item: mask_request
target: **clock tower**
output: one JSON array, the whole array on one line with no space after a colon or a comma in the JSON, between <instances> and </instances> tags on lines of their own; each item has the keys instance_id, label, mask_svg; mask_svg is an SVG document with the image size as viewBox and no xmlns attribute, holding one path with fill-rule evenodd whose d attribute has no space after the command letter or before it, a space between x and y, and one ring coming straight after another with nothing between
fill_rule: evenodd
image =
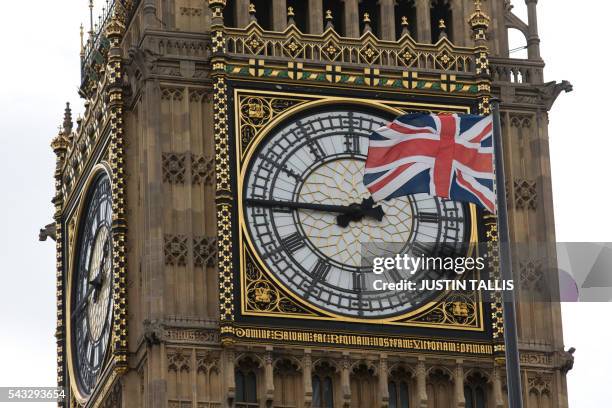
<instances>
[{"instance_id":1,"label":"clock tower","mask_svg":"<svg viewBox=\"0 0 612 408\"><path fill-rule=\"evenodd\" d=\"M433 0L119 0L111 1L81 49L83 113L74 127L69 107L52 147L57 156L55 207L57 258L57 331L58 383L69 391L65 407L223 408L228 407L344 407L499 408L507 406L501 294L488 298L476 291L409 295L402 291L375 290L369 258L399 254L477 254L487 259L482 278L499 278L496 218L474 206L421 194L374 204L362 181L370 133L400 114L412 112L489 114L491 97L500 97L511 231L515 243L534 241L555 244L546 116L559 93L571 90L569 83L544 82L537 27L537 0L526 0L529 18L525 23L514 14L509 0ZM559 303L547 301L543 288L558 283L544 272L557 263L553 244L544 251L515 250L512 257L519 296L534 300L518 304L519 343L525 407L534 408L567 407L566 375L573 357L564 350ZM507 30L519 30L526 38L528 59L510 58ZM396 282L412 278L399 270L385 271L384 280ZM432 270L421 278L437 279L443 275Z\"/></svg>"}]
</instances>

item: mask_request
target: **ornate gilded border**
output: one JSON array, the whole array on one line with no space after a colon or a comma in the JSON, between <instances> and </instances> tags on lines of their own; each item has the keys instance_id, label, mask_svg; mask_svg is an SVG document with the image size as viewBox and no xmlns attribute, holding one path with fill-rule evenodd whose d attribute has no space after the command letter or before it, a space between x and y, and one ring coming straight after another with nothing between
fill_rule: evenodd
<instances>
[{"instance_id":1,"label":"ornate gilded border","mask_svg":"<svg viewBox=\"0 0 612 408\"><path fill-rule=\"evenodd\" d=\"M238 217L240 224L238 235L238 250L240 266L240 311L242 315L327 320L334 321L413 326L459 330L484 331L484 313L480 294L475 293L470 296L450 297L441 302L432 302L406 315L390 319L374 320L352 319L342 316L335 316L292 298L289 291L269 273L260 270L258 258L244 228L240 193L238 196ZM235 145L238 184L237 191L241 191L242 181L248 160L256 144L279 122L302 110L318 106L338 104L359 104L373 107L399 114L405 111L424 110L438 112L471 112L470 105L459 105L390 101L373 101L368 99L331 97L331 96L235 89L233 97L234 103L234 126L236 130ZM471 206L472 227L471 236L474 243L478 240L476 209Z\"/></svg>"}]
</instances>

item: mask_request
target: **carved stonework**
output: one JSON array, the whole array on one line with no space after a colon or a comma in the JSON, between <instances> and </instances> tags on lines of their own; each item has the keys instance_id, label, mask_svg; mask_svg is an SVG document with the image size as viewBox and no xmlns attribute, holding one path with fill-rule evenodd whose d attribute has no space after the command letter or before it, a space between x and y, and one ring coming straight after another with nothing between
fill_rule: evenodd
<instances>
[{"instance_id":1,"label":"carved stonework","mask_svg":"<svg viewBox=\"0 0 612 408\"><path fill-rule=\"evenodd\" d=\"M180 235L165 235L164 239L165 243L164 242L165 263L168 265L182 266L186 265L188 249L187 244L188 240L186 236Z\"/></svg>"},{"instance_id":2,"label":"carved stonework","mask_svg":"<svg viewBox=\"0 0 612 408\"><path fill-rule=\"evenodd\" d=\"M549 366L552 364L552 359L550 355L544 353L532 352L521 352L520 357L520 361L522 365Z\"/></svg>"},{"instance_id":3,"label":"carved stonework","mask_svg":"<svg viewBox=\"0 0 612 408\"><path fill-rule=\"evenodd\" d=\"M201 184L206 185L210 185L214 184L215 178L215 166L214 157L206 156L192 155L192 182L197 185Z\"/></svg>"},{"instance_id":4,"label":"carved stonework","mask_svg":"<svg viewBox=\"0 0 612 408\"><path fill-rule=\"evenodd\" d=\"M528 391L531 393L536 393L540 395L546 392L546 393L550 394L551 390L552 376L547 373L533 373L528 378Z\"/></svg>"},{"instance_id":5,"label":"carved stonework","mask_svg":"<svg viewBox=\"0 0 612 408\"><path fill-rule=\"evenodd\" d=\"M194 259L194 265L200 267L206 266L207 267L213 267L216 265L217 245L217 241L216 237L195 237L193 241Z\"/></svg>"},{"instance_id":6,"label":"carved stonework","mask_svg":"<svg viewBox=\"0 0 612 408\"><path fill-rule=\"evenodd\" d=\"M510 117L510 123L512 127L521 128L530 128L532 124L532 116L530 115L511 114Z\"/></svg>"},{"instance_id":7,"label":"carved stonework","mask_svg":"<svg viewBox=\"0 0 612 408\"><path fill-rule=\"evenodd\" d=\"M162 162L163 178L164 182L173 183L184 183L185 179L186 165L185 167L186 158L186 154L166 153L162 153Z\"/></svg>"},{"instance_id":8,"label":"carved stonework","mask_svg":"<svg viewBox=\"0 0 612 408\"><path fill-rule=\"evenodd\" d=\"M201 16L203 12L203 8L185 7L180 7L180 11L181 15L190 16L190 17Z\"/></svg>"},{"instance_id":9,"label":"carved stonework","mask_svg":"<svg viewBox=\"0 0 612 408\"><path fill-rule=\"evenodd\" d=\"M209 372L214 369L219 369L219 353L207 351L196 354L196 366L197 372Z\"/></svg>"},{"instance_id":10,"label":"carved stonework","mask_svg":"<svg viewBox=\"0 0 612 408\"><path fill-rule=\"evenodd\" d=\"M539 288L542 281L543 275L543 268L541 260L528 260L519 262L520 278L521 287L528 289L535 289Z\"/></svg>"},{"instance_id":11,"label":"carved stonework","mask_svg":"<svg viewBox=\"0 0 612 408\"><path fill-rule=\"evenodd\" d=\"M535 210L537 207L537 188L535 180L521 179L515 179L514 182L515 204L516 209L523 210Z\"/></svg>"},{"instance_id":12,"label":"carved stonework","mask_svg":"<svg viewBox=\"0 0 612 408\"><path fill-rule=\"evenodd\" d=\"M118 381L113 387L110 393L102 405L102 408L122 408L122 389L121 385Z\"/></svg>"},{"instance_id":13,"label":"carved stonework","mask_svg":"<svg viewBox=\"0 0 612 408\"><path fill-rule=\"evenodd\" d=\"M184 90L180 88L161 88L161 100L171 100L182 101L184 92ZM159 71L158 73L162 74L171 75L175 72L175 76L180 76L180 70L176 68L168 67L162 68L164 67L159 67Z\"/></svg>"},{"instance_id":14,"label":"carved stonework","mask_svg":"<svg viewBox=\"0 0 612 408\"><path fill-rule=\"evenodd\" d=\"M168 351L167 358L168 371L177 371L175 372L185 371L190 372L191 368L191 359L190 355L186 353L181 349L177 349L172 351Z\"/></svg>"}]
</instances>

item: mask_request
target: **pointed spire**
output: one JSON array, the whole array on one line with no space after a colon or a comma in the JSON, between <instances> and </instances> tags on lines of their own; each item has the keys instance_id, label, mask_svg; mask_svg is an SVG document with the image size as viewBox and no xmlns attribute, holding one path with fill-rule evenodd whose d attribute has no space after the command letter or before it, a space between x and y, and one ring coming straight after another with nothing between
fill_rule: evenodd
<instances>
[{"instance_id":1,"label":"pointed spire","mask_svg":"<svg viewBox=\"0 0 612 408\"><path fill-rule=\"evenodd\" d=\"M409 22L407 17L406 16L402 16L401 19L401 25L402 29L401 36L409 35Z\"/></svg>"},{"instance_id":2,"label":"pointed spire","mask_svg":"<svg viewBox=\"0 0 612 408\"><path fill-rule=\"evenodd\" d=\"M73 127L72 114L69 102L66 102L66 107L64 113L63 128L64 134L68 137L72 132Z\"/></svg>"},{"instance_id":3,"label":"pointed spire","mask_svg":"<svg viewBox=\"0 0 612 408\"><path fill-rule=\"evenodd\" d=\"M94 31L94 26L93 9L94 5L93 4L93 0L89 0L90 21L90 29L89 31L90 37L93 37Z\"/></svg>"},{"instance_id":4,"label":"pointed spire","mask_svg":"<svg viewBox=\"0 0 612 408\"><path fill-rule=\"evenodd\" d=\"M439 26L438 26L440 30L439 39L446 38L447 38L446 28L447 29L444 19L440 19L439 22Z\"/></svg>"},{"instance_id":5,"label":"pointed spire","mask_svg":"<svg viewBox=\"0 0 612 408\"><path fill-rule=\"evenodd\" d=\"M81 22L80 29L80 55L81 59L84 59L85 54L84 43L84 28L82 23Z\"/></svg>"},{"instance_id":6,"label":"pointed spire","mask_svg":"<svg viewBox=\"0 0 612 408\"><path fill-rule=\"evenodd\" d=\"M325 19L326 23L325 26L325 30L334 28L333 21L333 17L331 9L326 11Z\"/></svg>"},{"instance_id":7,"label":"pointed spire","mask_svg":"<svg viewBox=\"0 0 612 408\"><path fill-rule=\"evenodd\" d=\"M363 34L367 33L372 31L371 25L371 21L369 13L365 12L363 16L364 27Z\"/></svg>"},{"instance_id":8,"label":"pointed spire","mask_svg":"<svg viewBox=\"0 0 612 408\"><path fill-rule=\"evenodd\" d=\"M289 6L287 11L288 21L288 26L293 25L295 25L295 17L294 8L290 6Z\"/></svg>"},{"instance_id":9,"label":"pointed spire","mask_svg":"<svg viewBox=\"0 0 612 408\"><path fill-rule=\"evenodd\" d=\"M256 14L256 8L254 4L252 3L249 4L249 9L250 21L257 21Z\"/></svg>"}]
</instances>

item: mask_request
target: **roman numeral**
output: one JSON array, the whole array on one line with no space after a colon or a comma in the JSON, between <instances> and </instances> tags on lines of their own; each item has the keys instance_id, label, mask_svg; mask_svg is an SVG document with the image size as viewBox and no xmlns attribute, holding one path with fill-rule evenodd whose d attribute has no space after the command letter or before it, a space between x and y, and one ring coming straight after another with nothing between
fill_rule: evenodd
<instances>
[{"instance_id":1,"label":"roman numeral","mask_svg":"<svg viewBox=\"0 0 612 408\"><path fill-rule=\"evenodd\" d=\"M437 224L440 222L440 218L439 214L435 213L425 212L419 212L417 217L420 223L432 223Z\"/></svg>"},{"instance_id":2,"label":"roman numeral","mask_svg":"<svg viewBox=\"0 0 612 408\"><path fill-rule=\"evenodd\" d=\"M353 276L353 290L357 292L362 292L365 288L365 275L362 273L354 273Z\"/></svg>"},{"instance_id":3,"label":"roman numeral","mask_svg":"<svg viewBox=\"0 0 612 408\"><path fill-rule=\"evenodd\" d=\"M311 273L313 280L313 285L316 285L317 283L325 280L328 274L331 269L331 265L324 261L319 259L316 264Z\"/></svg>"},{"instance_id":4,"label":"roman numeral","mask_svg":"<svg viewBox=\"0 0 612 408\"><path fill-rule=\"evenodd\" d=\"M345 136L345 151L346 153L355 154L359 154L360 152L360 136L355 134L348 134L346 135Z\"/></svg>"},{"instance_id":5,"label":"roman numeral","mask_svg":"<svg viewBox=\"0 0 612 408\"><path fill-rule=\"evenodd\" d=\"M316 140L312 139L309 138L307 143L310 151L315 157L318 160L322 160L325 156L325 152L321 145Z\"/></svg>"},{"instance_id":6,"label":"roman numeral","mask_svg":"<svg viewBox=\"0 0 612 408\"><path fill-rule=\"evenodd\" d=\"M293 253L302 248L306 245L305 241L303 236L296 232L296 233L290 235L282 239L282 244L289 253Z\"/></svg>"}]
</instances>

